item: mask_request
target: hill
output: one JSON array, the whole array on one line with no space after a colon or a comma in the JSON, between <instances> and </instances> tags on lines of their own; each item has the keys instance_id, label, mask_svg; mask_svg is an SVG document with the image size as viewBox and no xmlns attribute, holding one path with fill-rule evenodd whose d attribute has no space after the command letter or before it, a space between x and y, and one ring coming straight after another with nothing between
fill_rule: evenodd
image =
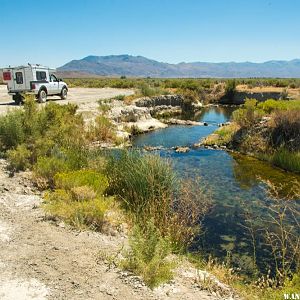
<instances>
[{"instance_id":1,"label":"hill","mask_svg":"<svg viewBox=\"0 0 300 300\"><path fill-rule=\"evenodd\" d=\"M226 78L241 77L269 77L296 78L300 78L300 59L296 59L289 61L279 61L273 60L262 63L242 62L238 63L234 62L217 63L201 62L197 62L172 64L156 61L142 56L120 55L112 55L108 56L88 56L79 60L73 60L57 69L61 72L76 72L78 74L86 74L102 76L121 76L123 75L131 77L160 77L164 78L171 77L222 77Z\"/></svg>"}]
</instances>

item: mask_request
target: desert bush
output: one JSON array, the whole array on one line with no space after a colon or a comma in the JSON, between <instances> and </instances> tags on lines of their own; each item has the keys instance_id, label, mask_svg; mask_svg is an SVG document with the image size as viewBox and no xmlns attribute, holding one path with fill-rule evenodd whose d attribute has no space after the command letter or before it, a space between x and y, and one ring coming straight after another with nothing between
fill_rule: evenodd
<instances>
[{"instance_id":1,"label":"desert bush","mask_svg":"<svg viewBox=\"0 0 300 300\"><path fill-rule=\"evenodd\" d=\"M102 198L86 199L81 195L83 198L78 201L78 193L74 198L74 193L64 190L56 190L45 195L45 202L43 206L46 212L50 214L79 229L90 229L100 231L105 223L105 213L109 207L112 200Z\"/></svg>"},{"instance_id":2,"label":"desert bush","mask_svg":"<svg viewBox=\"0 0 300 300\"><path fill-rule=\"evenodd\" d=\"M267 101L261 102L257 104L257 107L263 110L267 113L269 114L273 112L273 111L284 110L300 110L300 101L298 100L280 100L268 99Z\"/></svg>"},{"instance_id":3,"label":"desert bush","mask_svg":"<svg viewBox=\"0 0 300 300\"><path fill-rule=\"evenodd\" d=\"M236 80L234 79L231 79L227 80L225 88L225 94L228 99L232 100L233 97L236 90Z\"/></svg>"},{"instance_id":4,"label":"desert bush","mask_svg":"<svg viewBox=\"0 0 300 300\"><path fill-rule=\"evenodd\" d=\"M48 156L52 156L54 148L76 149L77 150L85 146L86 142L84 135L81 134L84 130L83 118L79 115L75 115L76 111L76 106L72 105L59 105L54 103L50 103L39 110L33 98L26 98L23 109L10 112L5 116L0 117L0 143L2 152L11 149L16 149L18 145L24 144L31 154L27 161L33 164L37 161L37 157ZM74 159L78 152L68 150L70 155L70 159ZM22 147L17 150L20 151Z\"/></svg>"},{"instance_id":5,"label":"desert bush","mask_svg":"<svg viewBox=\"0 0 300 300\"><path fill-rule=\"evenodd\" d=\"M95 123L95 124L90 127L89 130L88 135L89 139L95 140L98 141L114 141L116 138L115 127L110 120L106 117L102 115L101 115L96 118Z\"/></svg>"},{"instance_id":6,"label":"desert bush","mask_svg":"<svg viewBox=\"0 0 300 300\"><path fill-rule=\"evenodd\" d=\"M6 150L15 147L20 144L24 142L25 138L24 127L23 129L24 112L20 110L15 110L10 112L6 115L0 117L0 141L1 141L0 145L2 149L0 150Z\"/></svg>"},{"instance_id":7,"label":"desert bush","mask_svg":"<svg viewBox=\"0 0 300 300\"><path fill-rule=\"evenodd\" d=\"M36 183L40 182L42 183L41 188L45 188L48 186L53 187L54 183L54 176L59 172L64 172L70 170L70 168L65 159L58 158L58 157L53 156L51 157L38 157L37 161L33 168Z\"/></svg>"},{"instance_id":8,"label":"desert bush","mask_svg":"<svg viewBox=\"0 0 300 300\"><path fill-rule=\"evenodd\" d=\"M24 144L21 144L16 147L16 149L12 149L7 151L7 158L9 163L8 168L13 172L19 171L23 171L30 167L30 161L31 153Z\"/></svg>"},{"instance_id":9,"label":"desert bush","mask_svg":"<svg viewBox=\"0 0 300 300\"><path fill-rule=\"evenodd\" d=\"M115 95L114 99L122 101L125 99L125 95L121 94L116 96Z\"/></svg>"},{"instance_id":10,"label":"desert bush","mask_svg":"<svg viewBox=\"0 0 300 300\"><path fill-rule=\"evenodd\" d=\"M78 228L88 228L101 231L106 221L105 215L108 210L113 204L113 198L109 198L103 196L108 184L106 177L102 174L93 170L76 170L78 171L73 171L58 173L54 176L54 183L55 191L46 193L44 208L50 214L63 220L67 223Z\"/></svg>"},{"instance_id":11,"label":"desert bush","mask_svg":"<svg viewBox=\"0 0 300 300\"><path fill-rule=\"evenodd\" d=\"M50 187L52 187L54 183L54 177L57 173L62 172L77 170L87 167L88 163L88 151L83 148L78 148L77 149L75 145L74 148L68 149L55 147L50 151L50 155L46 156L42 156L38 157L36 162L33 167L34 175L36 180L43 179L42 181L49 184Z\"/></svg>"},{"instance_id":12,"label":"desert bush","mask_svg":"<svg viewBox=\"0 0 300 300\"><path fill-rule=\"evenodd\" d=\"M178 92L179 93L184 97L184 104L187 105L188 105L195 102L199 101L200 98L199 93L198 91L189 89L179 89Z\"/></svg>"},{"instance_id":13,"label":"desert bush","mask_svg":"<svg viewBox=\"0 0 300 300\"><path fill-rule=\"evenodd\" d=\"M257 109L256 103L257 105L257 100L255 99L246 99L245 103L242 108L238 109L234 111L232 117L235 122L240 126L246 128L247 128L253 125L259 121L264 114L263 110Z\"/></svg>"},{"instance_id":14,"label":"desert bush","mask_svg":"<svg viewBox=\"0 0 300 300\"><path fill-rule=\"evenodd\" d=\"M103 196L105 193L105 191L108 187L108 180L105 175L93 170L79 170L70 172L62 173L58 173L54 178L56 188L61 189L70 190L76 187L80 187L85 186L89 187L99 196Z\"/></svg>"},{"instance_id":15,"label":"desert bush","mask_svg":"<svg viewBox=\"0 0 300 300\"><path fill-rule=\"evenodd\" d=\"M130 250L125 255L125 259L122 263L123 268L129 270L142 277L144 281L149 287L153 288L161 284L169 281L173 278L172 269L175 265L174 263L167 259L167 257L171 252L171 246L167 239L162 237L152 221L150 219L143 228L137 226L134 228L129 240Z\"/></svg>"},{"instance_id":16,"label":"desert bush","mask_svg":"<svg viewBox=\"0 0 300 300\"><path fill-rule=\"evenodd\" d=\"M289 151L300 151L300 110L289 110L287 111L278 111L273 115L274 127L272 133L272 142L274 146L278 148L282 146L286 147Z\"/></svg>"},{"instance_id":17,"label":"desert bush","mask_svg":"<svg viewBox=\"0 0 300 300\"><path fill-rule=\"evenodd\" d=\"M215 132L207 137L203 140L203 144L206 145L210 146L215 145L227 145L231 142L234 135L237 131L238 131L239 127L236 123L231 123L231 124L218 128Z\"/></svg>"}]
</instances>

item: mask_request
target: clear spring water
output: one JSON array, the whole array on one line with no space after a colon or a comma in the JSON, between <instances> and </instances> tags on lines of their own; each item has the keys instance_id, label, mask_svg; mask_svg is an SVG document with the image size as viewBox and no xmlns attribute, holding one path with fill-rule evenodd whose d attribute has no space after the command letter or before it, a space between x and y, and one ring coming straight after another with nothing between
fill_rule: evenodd
<instances>
[{"instance_id":1,"label":"clear spring water","mask_svg":"<svg viewBox=\"0 0 300 300\"><path fill-rule=\"evenodd\" d=\"M176 170L183 176L190 178L201 177L201 185L207 193L210 193L214 204L212 211L205 219L206 233L199 239L197 247L207 250L207 253L213 253L217 256L225 256L231 253L231 258L234 263L246 270L251 267L252 247L249 243L250 237L243 225L246 208L250 207L263 218L266 213L262 207L267 200L266 187L264 181L268 180L275 185L286 185L284 192L288 193L292 186L292 182L300 181L300 176L280 170L256 159L219 150L211 150L203 148L193 149L186 153L177 153L170 148L176 146L191 146L214 131L219 123L223 123L230 120L233 108L223 107L204 108L196 118L200 122L207 122L209 126L171 126L165 129L137 136L133 143L135 147L141 148L145 146L162 146L166 149L159 151L161 156L170 158ZM264 245L257 244L259 256L266 258L261 260L267 262L271 255L265 252Z\"/></svg>"}]
</instances>

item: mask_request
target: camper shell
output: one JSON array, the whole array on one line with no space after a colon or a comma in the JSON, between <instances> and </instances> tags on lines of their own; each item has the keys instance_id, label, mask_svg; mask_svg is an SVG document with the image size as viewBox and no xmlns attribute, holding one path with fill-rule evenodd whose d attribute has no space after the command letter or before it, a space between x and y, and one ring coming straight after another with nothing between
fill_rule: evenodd
<instances>
[{"instance_id":1,"label":"camper shell","mask_svg":"<svg viewBox=\"0 0 300 300\"><path fill-rule=\"evenodd\" d=\"M27 66L9 67L3 69L3 81L7 84L8 94L12 95L14 101L18 102L16 103L22 102L25 94L34 94L39 101L40 102L46 102L48 95L57 95L61 97L61 99L67 99L68 88L67 84L58 78L54 74L55 70L44 66L38 65L34 65L28 64Z\"/></svg>"}]
</instances>

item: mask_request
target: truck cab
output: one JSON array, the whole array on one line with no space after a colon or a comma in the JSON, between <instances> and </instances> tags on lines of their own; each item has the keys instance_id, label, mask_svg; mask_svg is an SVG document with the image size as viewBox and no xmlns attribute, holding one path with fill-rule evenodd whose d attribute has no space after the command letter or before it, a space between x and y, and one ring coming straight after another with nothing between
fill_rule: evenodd
<instances>
[{"instance_id":1,"label":"truck cab","mask_svg":"<svg viewBox=\"0 0 300 300\"><path fill-rule=\"evenodd\" d=\"M67 99L68 88L67 84L60 79L54 74L55 70L50 68L39 65L34 65L28 64L28 66L11 67L3 69L3 80L7 85L8 92L16 103L22 102L25 94L34 94L39 102L46 102L48 96L56 95L61 97L61 99Z\"/></svg>"}]
</instances>

